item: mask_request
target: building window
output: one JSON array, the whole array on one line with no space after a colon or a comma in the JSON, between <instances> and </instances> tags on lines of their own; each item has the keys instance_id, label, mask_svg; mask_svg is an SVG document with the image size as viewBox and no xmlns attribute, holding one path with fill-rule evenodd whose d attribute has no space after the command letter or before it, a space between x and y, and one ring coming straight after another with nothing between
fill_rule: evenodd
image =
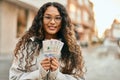
<instances>
[{"instance_id":1,"label":"building window","mask_svg":"<svg viewBox=\"0 0 120 80\"><path fill-rule=\"evenodd\" d=\"M83 14L84 20L87 24L88 23L89 15L86 10L85 12L84 10Z\"/></svg>"},{"instance_id":2,"label":"building window","mask_svg":"<svg viewBox=\"0 0 120 80\"><path fill-rule=\"evenodd\" d=\"M22 36L25 31L26 31L27 19L27 10L23 9L24 8L19 8L17 22L17 38Z\"/></svg>"},{"instance_id":3,"label":"building window","mask_svg":"<svg viewBox=\"0 0 120 80\"><path fill-rule=\"evenodd\" d=\"M72 4L71 2L70 7L70 16L72 20L76 20L76 8L75 4Z\"/></svg>"},{"instance_id":4,"label":"building window","mask_svg":"<svg viewBox=\"0 0 120 80\"><path fill-rule=\"evenodd\" d=\"M114 23L113 28L113 35L116 39L120 39L120 23Z\"/></svg>"},{"instance_id":5,"label":"building window","mask_svg":"<svg viewBox=\"0 0 120 80\"><path fill-rule=\"evenodd\" d=\"M83 0L78 0L79 5L83 5Z\"/></svg>"},{"instance_id":6,"label":"building window","mask_svg":"<svg viewBox=\"0 0 120 80\"><path fill-rule=\"evenodd\" d=\"M84 0L84 3L88 8L89 4L89 0Z\"/></svg>"},{"instance_id":7,"label":"building window","mask_svg":"<svg viewBox=\"0 0 120 80\"><path fill-rule=\"evenodd\" d=\"M79 8L77 11L77 20L80 24L81 20L81 10Z\"/></svg>"}]
</instances>

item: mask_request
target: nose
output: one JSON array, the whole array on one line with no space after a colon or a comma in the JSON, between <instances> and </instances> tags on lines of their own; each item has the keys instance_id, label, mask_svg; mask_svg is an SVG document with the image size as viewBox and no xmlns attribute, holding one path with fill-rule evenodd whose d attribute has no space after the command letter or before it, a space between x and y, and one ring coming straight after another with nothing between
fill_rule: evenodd
<instances>
[{"instance_id":1,"label":"nose","mask_svg":"<svg viewBox=\"0 0 120 80\"><path fill-rule=\"evenodd\" d=\"M50 23L55 24L55 20L53 19L51 19Z\"/></svg>"}]
</instances>

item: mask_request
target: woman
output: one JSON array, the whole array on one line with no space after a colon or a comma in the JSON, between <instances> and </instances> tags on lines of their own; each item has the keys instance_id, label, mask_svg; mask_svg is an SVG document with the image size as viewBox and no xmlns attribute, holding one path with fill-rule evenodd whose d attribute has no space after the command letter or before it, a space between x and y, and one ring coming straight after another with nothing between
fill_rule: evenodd
<instances>
[{"instance_id":1,"label":"woman","mask_svg":"<svg viewBox=\"0 0 120 80\"><path fill-rule=\"evenodd\" d=\"M14 54L15 55L13 63L10 69L10 74L9 79L12 80L83 80L84 73L83 70L83 58L81 53L80 48L77 44L74 33L74 29L71 23L70 19L64 6L56 2L49 2L45 4L39 9L39 10L36 16L35 17L31 27L30 28L20 40L17 44L15 49ZM61 54L59 59L55 57L46 57L43 55L42 48L43 48L42 41L47 39L55 39L59 40L64 43L63 47L61 51Z\"/></svg>"}]
</instances>

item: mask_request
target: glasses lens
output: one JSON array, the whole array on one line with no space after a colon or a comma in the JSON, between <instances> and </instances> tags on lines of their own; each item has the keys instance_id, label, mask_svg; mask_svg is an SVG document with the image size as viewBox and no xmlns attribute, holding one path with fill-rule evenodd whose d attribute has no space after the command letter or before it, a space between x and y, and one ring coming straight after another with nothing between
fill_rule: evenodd
<instances>
[{"instance_id":1,"label":"glasses lens","mask_svg":"<svg viewBox=\"0 0 120 80\"><path fill-rule=\"evenodd\" d=\"M46 21L50 21L52 18L49 16L44 16L44 20Z\"/></svg>"},{"instance_id":2,"label":"glasses lens","mask_svg":"<svg viewBox=\"0 0 120 80\"><path fill-rule=\"evenodd\" d=\"M60 23L62 19L62 17L60 16L58 16L54 18L50 17L52 16L44 16L44 20L48 22L50 22L53 18L54 20L56 23Z\"/></svg>"},{"instance_id":3,"label":"glasses lens","mask_svg":"<svg viewBox=\"0 0 120 80\"><path fill-rule=\"evenodd\" d=\"M58 16L60 17L55 17L55 20L57 23L61 22L62 18L63 17Z\"/></svg>"}]
</instances>

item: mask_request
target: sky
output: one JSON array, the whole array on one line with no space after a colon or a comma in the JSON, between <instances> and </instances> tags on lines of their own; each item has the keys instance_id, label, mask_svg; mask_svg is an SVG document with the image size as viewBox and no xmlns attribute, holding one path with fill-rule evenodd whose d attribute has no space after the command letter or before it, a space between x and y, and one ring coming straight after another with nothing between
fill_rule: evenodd
<instances>
[{"instance_id":1,"label":"sky","mask_svg":"<svg viewBox=\"0 0 120 80\"><path fill-rule=\"evenodd\" d=\"M110 28L110 27L112 23L115 18L119 20L120 20L120 0L91 0L89 1L93 2L94 6L94 11L96 23L96 26L98 30L98 34L100 38L101 37L106 28Z\"/></svg>"}]
</instances>

